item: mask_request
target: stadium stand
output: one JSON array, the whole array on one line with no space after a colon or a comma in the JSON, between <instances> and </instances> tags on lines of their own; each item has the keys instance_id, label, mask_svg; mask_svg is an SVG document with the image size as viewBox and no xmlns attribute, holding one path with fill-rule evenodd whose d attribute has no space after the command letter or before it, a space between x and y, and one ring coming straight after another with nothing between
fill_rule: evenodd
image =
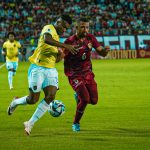
<instances>
[{"instance_id":1,"label":"stadium stand","mask_svg":"<svg viewBox=\"0 0 150 150\"><path fill-rule=\"evenodd\" d=\"M31 50L37 43L38 38L42 27L47 24L53 23L58 16L63 13L69 13L73 18L75 23L77 18L81 16L87 17L90 21L91 27L90 32L96 36L100 36L129 35L145 35L150 34L150 26L149 22L150 18L150 0L54 0L21 0L23 1L17 0L1 0L0 7L0 23L1 21L0 28L0 46L1 48L3 43L6 39L7 31L14 31L17 36L16 38L26 47L30 45ZM75 28L74 26L66 32L62 37L67 37L75 32Z\"/></svg>"},{"instance_id":2,"label":"stadium stand","mask_svg":"<svg viewBox=\"0 0 150 150\"><path fill-rule=\"evenodd\" d=\"M80 16L85 16L90 19L91 27L91 32L97 36L108 35L122 35L129 34L127 35L136 34L150 34L150 26L149 22L150 18L150 3L146 0L69 0L71 1L65 0L55 0L57 1L49 0L22 0L22 2L19 0L3 0L0 4L0 18L1 22L0 27L0 45L4 42L7 32L13 30L22 44L29 44L33 45L37 42L37 38L42 26L49 23L53 23L58 16L63 13L69 13L74 18L74 22ZM72 30L70 30L62 36L66 37L75 32L73 27Z\"/></svg>"}]
</instances>

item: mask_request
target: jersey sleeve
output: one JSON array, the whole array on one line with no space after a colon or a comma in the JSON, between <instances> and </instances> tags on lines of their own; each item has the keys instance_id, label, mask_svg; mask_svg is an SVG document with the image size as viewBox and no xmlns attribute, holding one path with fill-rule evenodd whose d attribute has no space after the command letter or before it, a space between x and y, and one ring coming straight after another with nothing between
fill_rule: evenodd
<instances>
[{"instance_id":1,"label":"jersey sleeve","mask_svg":"<svg viewBox=\"0 0 150 150\"><path fill-rule=\"evenodd\" d=\"M18 42L17 41L18 48L21 48L21 44Z\"/></svg>"},{"instance_id":2,"label":"jersey sleeve","mask_svg":"<svg viewBox=\"0 0 150 150\"><path fill-rule=\"evenodd\" d=\"M3 49L6 48L6 42L4 42L2 49L3 47Z\"/></svg>"},{"instance_id":3,"label":"jersey sleeve","mask_svg":"<svg viewBox=\"0 0 150 150\"><path fill-rule=\"evenodd\" d=\"M95 49L99 47L100 45L100 44L94 36L92 36L92 44Z\"/></svg>"},{"instance_id":4,"label":"jersey sleeve","mask_svg":"<svg viewBox=\"0 0 150 150\"><path fill-rule=\"evenodd\" d=\"M71 42L68 37L64 42L66 44L71 44Z\"/></svg>"},{"instance_id":5,"label":"jersey sleeve","mask_svg":"<svg viewBox=\"0 0 150 150\"><path fill-rule=\"evenodd\" d=\"M45 28L42 29L42 35L46 33L53 35L53 31L50 26L51 25L47 25L43 27Z\"/></svg>"},{"instance_id":6,"label":"jersey sleeve","mask_svg":"<svg viewBox=\"0 0 150 150\"><path fill-rule=\"evenodd\" d=\"M64 42L66 44L71 44L71 42L68 37ZM69 51L65 49L63 49L64 54L67 55L68 55Z\"/></svg>"}]
</instances>

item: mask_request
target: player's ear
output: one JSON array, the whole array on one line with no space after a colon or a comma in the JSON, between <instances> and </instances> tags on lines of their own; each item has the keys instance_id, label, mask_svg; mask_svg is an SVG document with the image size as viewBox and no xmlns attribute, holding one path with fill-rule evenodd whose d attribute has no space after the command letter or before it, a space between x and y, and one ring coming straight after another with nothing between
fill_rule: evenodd
<instances>
[{"instance_id":1,"label":"player's ear","mask_svg":"<svg viewBox=\"0 0 150 150\"><path fill-rule=\"evenodd\" d=\"M56 22L56 26L57 25L62 22L59 20L57 20Z\"/></svg>"}]
</instances>

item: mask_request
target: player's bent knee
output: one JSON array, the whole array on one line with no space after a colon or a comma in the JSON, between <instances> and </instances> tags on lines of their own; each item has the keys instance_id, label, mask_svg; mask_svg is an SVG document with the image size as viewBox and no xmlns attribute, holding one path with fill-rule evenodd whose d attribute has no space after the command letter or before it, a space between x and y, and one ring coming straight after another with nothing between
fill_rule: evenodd
<instances>
[{"instance_id":1,"label":"player's bent knee","mask_svg":"<svg viewBox=\"0 0 150 150\"><path fill-rule=\"evenodd\" d=\"M46 102L49 103L55 99L55 95L48 95L50 96L46 96L45 99Z\"/></svg>"},{"instance_id":2,"label":"player's bent knee","mask_svg":"<svg viewBox=\"0 0 150 150\"><path fill-rule=\"evenodd\" d=\"M34 99L33 99L30 104L36 104L38 100Z\"/></svg>"},{"instance_id":3,"label":"player's bent knee","mask_svg":"<svg viewBox=\"0 0 150 150\"><path fill-rule=\"evenodd\" d=\"M27 103L33 105L31 104L36 104L38 100L39 99L37 99L33 97L27 97Z\"/></svg>"},{"instance_id":4,"label":"player's bent knee","mask_svg":"<svg viewBox=\"0 0 150 150\"><path fill-rule=\"evenodd\" d=\"M90 103L90 99L89 95L85 94L87 95L81 95L80 98L81 101L87 103L87 104Z\"/></svg>"},{"instance_id":5,"label":"player's bent knee","mask_svg":"<svg viewBox=\"0 0 150 150\"><path fill-rule=\"evenodd\" d=\"M98 99L92 99L91 102L92 105L96 105L98 101Z\"/></svg>"},{"instance_id":6,"label":"player's bent knee","mask_svg":"<svg viewBox=\"0 0 150 150\"><path fill-rule=\"evenodd\" d=\"M12 68L7 70L10 71L14 72L14 69Z\"/></svg>"}]
</instances>

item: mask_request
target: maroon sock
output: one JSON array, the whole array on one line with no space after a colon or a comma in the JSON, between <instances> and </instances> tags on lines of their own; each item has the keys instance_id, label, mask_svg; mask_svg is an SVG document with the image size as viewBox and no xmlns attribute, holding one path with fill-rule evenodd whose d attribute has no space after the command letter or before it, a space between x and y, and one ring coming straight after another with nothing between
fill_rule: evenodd
<instances>
[{"instance_id":1,"label":"maroon sock","mask_svg":"<svg viewBox=\"0 0 150 150\"><path fill-rule=\"evenodd\" d=\"M85 109L87 105L87 103L83 101L80 101L77 106L76 114L74 119L74 123L78 123L78 125L83 115Z\"/></svg>"}]
</instances>

